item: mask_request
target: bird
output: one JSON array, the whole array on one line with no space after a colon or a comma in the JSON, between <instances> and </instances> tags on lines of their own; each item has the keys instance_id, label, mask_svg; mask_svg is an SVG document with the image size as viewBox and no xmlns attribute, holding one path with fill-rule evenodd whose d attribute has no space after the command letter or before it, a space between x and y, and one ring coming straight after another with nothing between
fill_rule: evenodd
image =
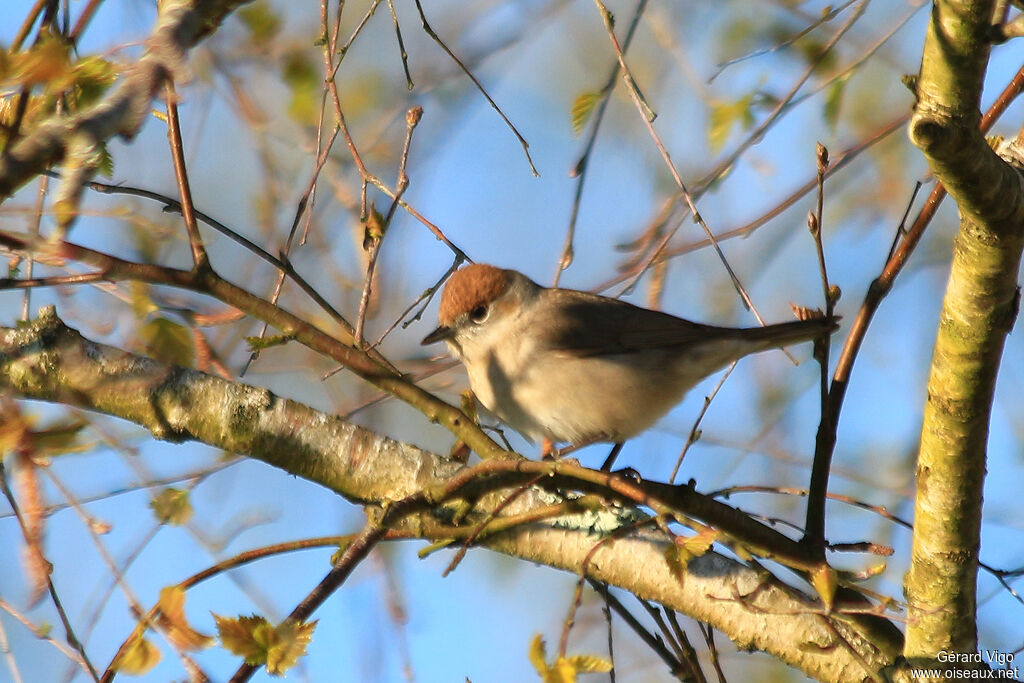
<instances>
[{"instance_id":1,"label":"bird","mask_svg":"<svg viewBox=\"0 0 1024 683\"><path fill-rule=\"evenodd\" d=\"M543 287L518 271L479 263L462 267L450 276L441 294L438 326L420 342L427 345L442 341L466 369L472 391L484 407L530 441L543 440L546 456L555 442L578 446L607 441L616 444L601 469L609 470L624 442L650 427L682 399L689 389L717 370L749 354L828 336L838 328L837 317L814 317L760 327L738 328L710 326L585 291Z\"/></svg>"}]
</instances>

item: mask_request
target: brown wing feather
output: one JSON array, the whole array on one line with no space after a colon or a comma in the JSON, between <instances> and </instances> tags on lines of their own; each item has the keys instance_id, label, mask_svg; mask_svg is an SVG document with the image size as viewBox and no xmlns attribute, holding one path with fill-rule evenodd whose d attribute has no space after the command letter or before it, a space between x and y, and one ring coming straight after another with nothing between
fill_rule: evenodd
<instances>
[{"instance_id":1,"label":"brown wing feather","mask_svg":"<svg viewBox=\"0 0 1024 683\"><path fill-rule=\"evenodd\" d=\"M578 356L611 355L652 348L667 347L691 343L729 331L684 320L668 314L638 307L629 303L573 290L557 290L562 314L551 331L549 347Z\"/></svg>"},{"instance_id":2,"label":"brown wing feather","mask_svg":"<svg viewBox=\"0 0 1024 683\"><path fill-rule=\"evenodd\" d=\"M761 327L743 328L726 328L691 322L665 313L642 308L628 303L574 290L554 290L557 294L562 314L550 332L548 347L579 357L621 354L646 349L664 348L727 339L742 339L751 343L742 354L812 339L832 332L838 327L837 318L798 320Z\"/></svg>"}]
</instances>

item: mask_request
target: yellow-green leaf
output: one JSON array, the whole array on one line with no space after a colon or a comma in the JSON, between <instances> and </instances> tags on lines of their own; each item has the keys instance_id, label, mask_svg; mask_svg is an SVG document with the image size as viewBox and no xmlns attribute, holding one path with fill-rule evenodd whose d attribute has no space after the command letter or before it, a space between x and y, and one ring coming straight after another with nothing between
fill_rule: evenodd
<instances>
[{"instance_id":1,"label":"yellow-green leaf","mask_svg":"<svg viewBox=\"0 0 1024 683\"><path fill-rule=\"evenodd\" d=\"M834 131L838 122L843 96L845 92L846 78L839 78L828 88L824 105L824 119L829 128Z\"/></svg>"},{"instance_id":2,"label":"yellow-green leaf","mask_svg":"<svg viewBox=\"0 0 1024 683\"><path fill-rule=\"evenodd\" d=\"M709 144L713 152L719 152L737 124L745 129L751 127L754 121L752 109L755 93L751 93L732 102L719 102L712 105L709 117Z\"/></svg>"},{"instance_id":3,"label":"yellow-green leaf","mask_svg":"<svg viewBox=\"0 0 1024 683\"><path fill-rule=\"evenodd\" d=\"M593 655L575 655L568 658L576 672L581 673L601 673L611 671L612 667L612 663L604 658Z\"/></svg>"},{"instance_id":4,"label":"yellow-green leaf","mask_svg":"<svg viewBox=\"0 0 1024 683\"><path fill-rule=\"evenodd\" d=\"M190 503L187 491L171 488L167 488L152 499L150 506L158 520L162 523L177 526L187 523L193 514L193 509Z\"/></svg>"},{"instance_id":5,"label":"yellow-green leaf","mask_svg":"<svg viewBox=\"0 0 1024 683\"><path fill-rule=\"evenodd\" d=\"M546 658L546 647L542 635L538 633L531 642L528 655L531 663L540 675L544 675L548 669Z\"/></svg>"},{"instance_id":6,"label":"yellow-green leaf","mask_svg":"<svg viewBox=\"0 0 1024 683\"><path fill-rule=\"evenodd\" d=\"M245 339L251 352L258 351L277 346L283 345L289 342L294 338L290 335L271 335L263 337L253 336L246 336Z\"/></svg>"},{"instance_id":7,"label":"yellow-green leaf","mask_svg":"<svg viewBox=\"0 0 1024 683\"><path fill-rule=\"evenodd\" d=\"M149 295L149 284L137 281L131 281L129 285L133 312L137 319L143 319L149 314L159 309L152 301Z\"/></svg>"},{"instance_id":8,"label":"yellow-green leaf","mask_svg":"<svg viewBox=\"0 0 1024 683\"><path fill-rule=\"evenodd\" d=\"M318 621L302 623L287 620L274 629L274 642L268 647L266 667L269 674L276 676L282 675L295 665L298 659L304 655Z\"/></svg>"},{"instance_id":9,"label":"yellow-green leaf","mask_svg":"<svg viewBox=\"0 0 1024 683\"><path fill-rule=\"evenodd\" d=\"M579 135L585 126L598 102L601 100L601 94L596 92L586 92L577 96L573 103L570 113L572 130L575 135Z\"/></svg>"},{"instance_id":10,"label":"yellow-green leaf","mask_svg":"<svg viewBox=\"0 0 1024 683\"><path fill-rule=\"evenodd\" d=\"M142 637L141 632L137 632L131 638L127 646L115 659L111 664L111 669L127 675L140 676L149 672L161 660L161 652L149 641Z\"/></svg>"},{"instance_id":11,"label":"yellow-green leaf","mask_svg":"<svg viewBox=\"0 0 1024 683\"><path fill-rule=\"evenodd\" d=\"M280 30L281 24L281 19L264 0L260 0L238 10L237 15L249 31L253 42L258 45L265 44L276 36Z\"/></svg>"},{"instance_id":12,"label":"yellow-green leaf","mask_svg":"<svg viewBox=\"0 0 1024 683\"><path fill-rule=\"evenodd\" d=\"M35 455L44 457L88 450L92 446L80 442L78 438L80 431L88 425L87 421L77 418L61 419L42 430L33 432L33 437L35 449Z\"/></svg>"},{"instance_id":13,"label":"yellow-green leaf","mask_svg":"<svg viewBox=\"0 0 1024 683\"><path fill-rule=\"evenodd\" d=\"M24 87L29 87L39 84L45 84L65 78L71 71L69 44L60 38L45 32L36 44L26 51L10 56L9 65L10 72L8 80Z\"/></svg>"},{"instance_id":14,"label":"yellow-green leaf","mask_svg":"<svg viewBox=\"0 0 1024 683\"><path fill-rule=\"evenodd\" d=\"M686 565L692 557L680 546L673 544L665 548L663 554L670 572L677 580L682 581L685 574Z\"/></svg>"},{"instance_id":15,"label":"yellow-green leaf","mask_svg":"<svg viewBox=\"0 0 1024 683\"><path fill-rule=\"evenodd\" d=\"M305 51L294 50L284 56L282 72L282 79L289 90L291 94L288 112L293 119L302 124L310 124L316 122L319 111L319 100L317 96L323 85L323 77Z\"/></svg>"},{"instance_id":16,"label":"yellow-green leaf","mask_svg":"<svg viewBox=\"0 0 1024 683\"><path fill-rule=\"evenodd\" d=\"M185 590L179 586L168 586L161 590L158 606L160 614L160 625L163 632L174 645L180 649L188 651L204 649L212 644L213 638L203 634L193 629L188 622L184 612Z\"/></svg>"},{"instance_id":17,"label":"yellow-green leaf","mask_svg":"<svg viewBox=\"0 0 1024 683\"><path fill-rule=\"evenodd\" d=\"M377 209L375 205L371 201L368 213L364 226L363 250L368 250L381 241L387 228L384 216Z\"/></svg>"},{"instance_id":18,"label":"yellow-green leaf","mask_svg":"<svg viewBox=\"0 0 1024 683\"><path fill-rule=\"evenodd\" d=\"M146 323L142 328L141 333L147 354L158 360L187 367L192 367L194 360L194 349L192 336L190 330L182 325L165 318L156 318Z\"/></svg>"},{"instance_id":19,"label":"yellow-green leaf","mask_svg":"<svg viewBox=\"0 0 1024 683\"><path fill-rule=\"evenodd\" d=\"M718 537L718 532L710 528L705 528L696 535L691 537L682 538L677 540L691 557L699 557L706 553L711 547Z\"/></svg>"},{"instance_id":20,"label":"yellow-green leaf","mask_svg":"<svg viewBox=\"0 0 1024 683\"><path fill-rule=\"evenodd\" d=\"M811 572L811 583L814 588L823 602L827 611L831 612L834 602L835 594L838 584L838 577L836 571L827 565L822 565Z\"/></svg>"},{"instance_id":21,"label":"yellow-green leaf","mask_svg":"<svg viewBox=\"0 0 1024 683\"><path fill-rule=\"evenodd\" d=\"M264 617L255 615L230 618L213 614L218 632L218 636L223 647L233 654L243 657L246 663L253 666L263 665L266 661L266 648L258 642L255 636L255 631L270 625Z\"/></svg>"}]
</instances>

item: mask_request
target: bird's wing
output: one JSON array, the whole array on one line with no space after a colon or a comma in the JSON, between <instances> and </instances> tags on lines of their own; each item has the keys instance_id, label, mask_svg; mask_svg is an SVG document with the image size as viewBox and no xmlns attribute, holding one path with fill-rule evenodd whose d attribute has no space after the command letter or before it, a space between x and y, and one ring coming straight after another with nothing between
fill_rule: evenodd
<instances>
[{"instance_id":1,"label":"bird's wing","mask_svg":"<svg viewBox=\"0 0 1024 683\"><path fill-rule=\"evenodd\" d=\"M574 290L553 290L558 299L560 314L545 333L546 347L575 356L595 356L627 353L644 349L665 348L712 338L730 330L690 322L662 312L641 308L629 303Z\"/></svg>"}]
</instances>

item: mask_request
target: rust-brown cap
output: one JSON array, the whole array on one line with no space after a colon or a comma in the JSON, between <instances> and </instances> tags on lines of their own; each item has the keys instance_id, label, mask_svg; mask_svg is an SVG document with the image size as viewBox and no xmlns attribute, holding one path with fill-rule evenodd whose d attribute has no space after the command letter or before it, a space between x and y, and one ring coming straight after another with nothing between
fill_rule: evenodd
<instances>
[{"instance_id":1,"label":"rust-brown cap","mask_svg":"<svg viewBox=\"0 0 1024 683\"><path fill-rule=\"evenodd\" d=\"M506 291L511 279L508 271L486 264L471 264L455 272L449 279L442 294L439 312L439 321L442 326L450 326L461 313L470 311L482 304L489 303Z\"/></svg>"}]
</instances>

